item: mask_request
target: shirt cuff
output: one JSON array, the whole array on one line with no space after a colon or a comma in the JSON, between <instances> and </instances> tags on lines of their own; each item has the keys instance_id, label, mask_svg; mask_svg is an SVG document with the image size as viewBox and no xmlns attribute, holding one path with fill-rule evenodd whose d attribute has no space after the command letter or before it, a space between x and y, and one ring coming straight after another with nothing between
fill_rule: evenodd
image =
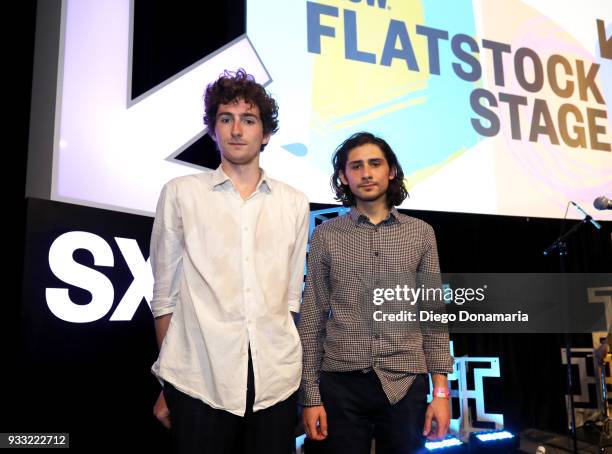
<instances>
[{"instance_id":1,"label":"shirt cuff","mask_svg":"<svg viewBox=\"0 0 612 454\"><path fill-rule=\"evenodd\" d=\"M151 302L151 309L154 318L158 318L164 315L166 315L174 312L175 303L159 303Z\"/></svg>"},{"instance_id":2,"label":"shirt cuff","mask_svg":"<svg viewBox=\"0 0 612 454\"><path fill-rule=\"evenodd\" d=\"M428 372L431 374L452 374L454 371L454 360L451 358L449 362L443 363L428 364Z\"/></svg>"},{"instance_id":3,"label":"shirt cuff","mask_svg":"<svg viewBox=\"0 0 612 454\"><path fill-rule=\"evenodd\" d=\"M320 394L319 389L317 384L313 386L305 387L300 388L300 396L299 401L300 405L305 406L318 406L323 405Z\"/></svg>"},{"instance_id":4,"label":"shirt cuff","mask_svg":"<svg viewBox=\"0 0 612 454\"><path fill-rule=\"evenodd\" d=\"M300 299L290 299L288 303L289 309L291 312L300 313L301 303Z\"/></svg>"}]
</instances>

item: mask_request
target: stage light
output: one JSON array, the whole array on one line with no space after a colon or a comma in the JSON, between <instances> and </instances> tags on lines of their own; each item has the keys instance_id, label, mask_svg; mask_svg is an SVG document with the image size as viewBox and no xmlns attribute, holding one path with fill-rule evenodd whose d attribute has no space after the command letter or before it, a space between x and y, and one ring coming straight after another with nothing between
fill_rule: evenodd
<instances>
[{"instance_id":1,"label":"stage light","mask_svg":"<svg viewBox=\"0 0 612 454\"><path fill-rule=\"evenodd\" d=\"M489 453L493 452L498 453L514 453L519 445L519 437L506 430L495 430L497 431L474 432L470 434L470 453Z\"/></svg>"},{"instance_id":2,"label":"stage light","mask_svg":"<svg viewBox=\"0 0 612 454\"><path fill-rule=\"evenodd\" d=\"M304 451L303 447L305 442L306 437L306 433L301 435L295 438L295 445L296 449L295 452L299 454L299 453L303 453Z\"/></svg>"},{"instance_id":3,"label":"stage light","mask_svg":"<svg viewBox=\"0 0 612 454\"><path fill-rule=\"evenodd\" d=\"M452 436L450 436L443 440L426 442L425 447L424 453L468 453L467 445L459 439Z\"/></svg>"}]
</instances>

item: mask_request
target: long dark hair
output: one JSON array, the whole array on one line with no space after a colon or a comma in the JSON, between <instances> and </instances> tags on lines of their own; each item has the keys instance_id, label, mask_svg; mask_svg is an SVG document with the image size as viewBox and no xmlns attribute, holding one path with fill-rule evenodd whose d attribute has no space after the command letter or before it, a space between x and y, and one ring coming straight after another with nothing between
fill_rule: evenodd
<instances>
[{"instance_id":1,"label":"long dark hair","mask_svg":"<svg viewBox=\"0 0 612 454\"><path fill-rule=\"evenodd\" d=\"M332 163L334 172L330 180L331 186L335 193L335 198L345 206L350 207L355 205L355 198L349 186L342 183L339 177L340 171L345 172L347 162L350 151L355 148L367 144L373 144L379 147L383 153L390 169L395 169L395 178L389 181L389 185L386 194L386 200L389 208L400 205L408 195L404 182L404 174L402 169L395 154L387 142L383 139L368 132L359 132L354 134L347 139L336 149L332 158Z\"/></svg>"}]
</instances>

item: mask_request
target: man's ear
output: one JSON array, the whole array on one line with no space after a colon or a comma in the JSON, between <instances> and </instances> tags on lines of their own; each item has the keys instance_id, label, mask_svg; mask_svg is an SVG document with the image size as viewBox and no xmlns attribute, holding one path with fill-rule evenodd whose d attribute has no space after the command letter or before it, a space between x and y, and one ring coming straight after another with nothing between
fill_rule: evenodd
<instances>
[{"instance_id":1,"label":"man's ear","mask_svg":"<svg viewBox=\"0 0 612 454\"><path fill-rule=\"evenodd\" d=\"M341 170L340 170L338 175L340 180L342 184L348 186L348 181L345 176L343 171Z\"/></svg>"},{"instance_id":2,"label":"man's ear","mask_svg":"<svg viewBox=\"0 0 612 454\"><path fill-rule=\"evenodd\" d=\"M267 145L270 139L271 135L272 134L268 134L263 136L262 145Z\"/></svg>"},{"instance_id":3,"label":"man's ear","mask_svg":"<svg viewBox=\"0 0 612 454\"><path fill-rule=\"evenodd\" d=\"M394 180L397 175L397 169L394 165L393 167L391 167L389 174L389 180Z\"/></svg>"}]
</instances>

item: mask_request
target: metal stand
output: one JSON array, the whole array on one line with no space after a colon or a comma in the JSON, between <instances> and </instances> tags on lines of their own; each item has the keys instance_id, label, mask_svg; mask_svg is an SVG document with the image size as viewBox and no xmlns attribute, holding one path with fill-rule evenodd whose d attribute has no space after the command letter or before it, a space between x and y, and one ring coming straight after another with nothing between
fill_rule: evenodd
<instances>
[{"instance_id":1,"label":"metal stand","mask_svg":"<svg viewBox=\"0 0 612 454\"><path fill-rule=\"evenodd\" d=\"M571 361L571 337L569 333L565 333L565 345L566 367L566 390L568 398L570 413L569 429L573 445L573 452L578 453L578 446L576 434L576 425L573 392L572 366ZM549 247L544 250L543 254L548 255L555 250L558 252L560 264L560 272L565 274L566 270L565 258L567 255L567 246L566 239L579 229L583 225L589 221L588 217L577 223L569 230L554 241Z\"/></svg>"},{"instance_id":2,"label":"metal stand","mask_svg":"<svg viewBox=\"0 0 612 454\"><path fill-rule=\"evenodd\" d=\"M601 427L601 433L598 447L601 452L607 452L606 448L612 448L612 420L610 416L610 412L607 401L607 392L605 367L606 363L605 358L611 356L607 353L609 345L606 340L595 352L594 357L594 368L597 378L596 382L597 386L597 392L599 412L599 418L595 423L597 427ZM612 335L607 336L610 339Z\"/></svg>"}]
</instances>

